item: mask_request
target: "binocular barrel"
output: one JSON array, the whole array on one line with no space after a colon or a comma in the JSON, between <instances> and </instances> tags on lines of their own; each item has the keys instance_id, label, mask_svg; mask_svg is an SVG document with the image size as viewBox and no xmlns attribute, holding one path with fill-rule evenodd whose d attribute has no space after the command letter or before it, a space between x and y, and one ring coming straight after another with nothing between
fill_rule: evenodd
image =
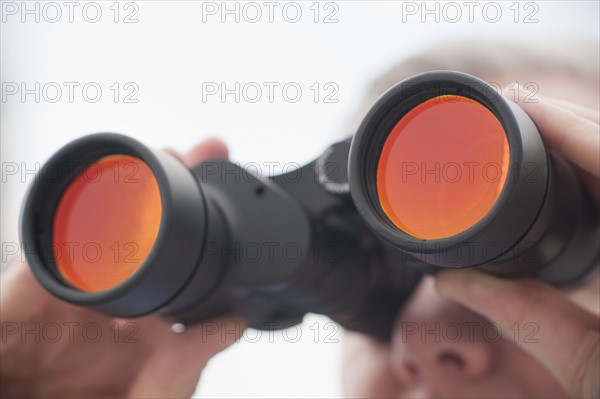
<instances>
[{"instance_id":1,"label":"binocular barrel","mask_svg":"<svg viewBox=\"0 0 600 399\"><path fill-rule=\"evenodd\" d=\"M491 86L469 75L446 71L423 73L400 83L383 95L367 114L353 139L349 162L350 189L358 211L373 231L390 247L415 256L423 262L442 267L457 268L477 266L496 274L518 277L536 276L552 284L564 284L577 281L598 261L599 222L597 208L582 187L572 167L557 155L546 150L536 125L518 105L506 99Z\"/></svg>"},{"instance_id":2,"label":"binocular barrel","mask_svg":"<svg viewBox=\"0 0 600 399\"><path fill-rule=\"evenodd\" d=\"M23 207L21 230L24 251L34 275L48 291L65 301L119 317L134 317L156 312L180 322L193 323L231 312L242 315L255 328L276 329L299 323L307 312L325 314L345 327L387 340L396 316L424 274L436 272L437 267L479 267L491 273L512 277L536 276L556 285L578 281L598 261L598 212L569 164L546 150L536 126L524 111L472 76L449 71L424 73L403 81L386 93L369 111L353 139L334 144L320 158L299 169L267 179L226 160L209 160L190 170L170 154L150 149L130 137L108 133L90 135L68 144L49 159L34 182Z\"/></svg>"}]
</instances>

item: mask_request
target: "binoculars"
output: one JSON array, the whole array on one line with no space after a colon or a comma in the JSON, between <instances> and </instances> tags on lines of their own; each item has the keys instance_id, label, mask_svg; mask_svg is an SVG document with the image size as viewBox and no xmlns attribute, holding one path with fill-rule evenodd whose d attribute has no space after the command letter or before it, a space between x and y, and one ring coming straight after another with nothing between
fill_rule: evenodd
<instances>
[{"instance_id":1,"label":"binoculars","mask_svg":"<svg viewBox=\"0 0 600 399\"><path fill-rule=\"evenodd\" d=\"M127 136L108 133L90 135L69 143L47 161L30 189L22 211L21 230L24 251L34 275L48 291L64 301L118 317L136 317L154 312L181 323L196 323L225 313L241 314L254 328L284 328L299 322L307 312L324 314L347 328L384 340L389 338L395 318L423 276L444 268L476 267L504 277L534 277L556 285L575 282L592 269L598 259L599 220L596 207L582 187L573 168L559 156L547 150L533 121L520 107L477 78L454 71L431 71L406 79L387 91L369 110L352 139L334 144L312 163L280 175L263 178L250 169L222 159L209 160L190 170L170 154L152 149Z\"/></svg>"}]
</instances>

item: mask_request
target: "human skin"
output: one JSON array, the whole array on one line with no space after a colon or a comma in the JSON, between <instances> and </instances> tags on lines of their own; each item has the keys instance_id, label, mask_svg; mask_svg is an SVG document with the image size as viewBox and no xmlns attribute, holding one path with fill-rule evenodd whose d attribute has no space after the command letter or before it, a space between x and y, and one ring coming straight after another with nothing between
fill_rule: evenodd
<instances>
[{"instance_id":1,"label":"human skin","mask_svg":"<svg viewBox=\"0 0 600 399\"><path fill-rule=\"evenodd\" d=\"M539 281L501 279L473 270L449 270L424 279L398 318L391 343L385 344L351 332L346 335L347 347L344 374L344 388L347 396L364 398L383 397L484 398L525 397L540 398L565 397L596 398L600 395L600 283L597 264L593 275L582 285L562 292ZM600 200L600 154L599 111L567 101L538 96L539 103L522 102L527 93L522 87L521 95L513 100L524 108L536 123L547 146L575 165L586 188L596 200ZM435 330L436 323L442 327L451 323L461 326L463 334L458 342L431 334L407 334L406 326L416 326L425 331ZM488 339L481 329L475 331L473 340L469 339L464 326L471 324L482 328L492 322L504 335L498 342ZM526 333L535 333L532 339L527 339ZM520 329L520 335L515 339L515 329Z\"/></svg>"},{"instance_id":2,"label":"human skin","mask_svg":"<svg viewBox=\"0 0 600 399\"><path fill-rule=\"evenodd\" d=\"M0 397L78 397L116 397L147 398L190 397L195 390L200 374L210 358L230 345L243 333L244 323L240 318L228 316L190 327L180 333L173 332L169 321L156 315L130 320L113 319L88 309L71 305L52 296L40 286L25 263L16 258L1 278L0 309L3 332L0 348ZM168 151L190 167L208 159L227 158L227 148L219 140L211 139L195 147L183 155ZM55 331L47 332L50 340L42 338L37 342L34 334L21 334L23 329L33 330L36 324L41 329L51 325L61 326L61 338L54 343ZM86 325L100 326L100 337L96 343L97 329L83 330ZM8 325L16 327L19 331L8 334ZM211 334L207 333L206 323L211 323ZM221 329L227 334L213 333L214 329Z\"/></svg>"},{"instance_id":3,"label":"human skin","mask_svg":"<svg viewBox=\"0 0 600 399\"><path fill-rule=\"evenodd\" d=\"M399 318L391 345L383 344L355 334L349 334L345 379L346 394L352 397L561 397L569 395L580 397L598 397L598 308L591 305L599 298L597 277L583 289L568 295L535 281L506 281L471 271L449 271L424 280ZM139 325L139 343L114 343L111 336L97 343L75 341L56 344L21 342L20 335L12 335L0 344L2 396L40 397L94 396L167 397L186 397L191 395L208 359L235 340L230 334L225 342L218 334L203 340L202 325L190 328L181 334L173 333L168 322L155 315L134 320ZM599 152L597 111L562 101L542 99L538 104L522 104L538 124L548 145L561 153L578 167L589 189L597 195L599 168L592 151ZM18 263L11 266L3 277L0 303L2 321L75 322L82 324L94 321L106 327L114 320L89 310L70 305L51 296L38 285L25 264ZM479 340L448 345L402 336L402 323L461 322L483 322L494 320L506 333L516 321L521 327L530 322L538 324L537 345L518 340L518 344L504 340L494 343ZM209 141L180 157L188 167L209 158L228 155L225 147L217 141ZM231 331L241 324L241 320L228 317L215 321ZM125 330L127 321L121 320L118 325ZM565 139L566 133L575 137Z\"/></svg>"}]
</instances>

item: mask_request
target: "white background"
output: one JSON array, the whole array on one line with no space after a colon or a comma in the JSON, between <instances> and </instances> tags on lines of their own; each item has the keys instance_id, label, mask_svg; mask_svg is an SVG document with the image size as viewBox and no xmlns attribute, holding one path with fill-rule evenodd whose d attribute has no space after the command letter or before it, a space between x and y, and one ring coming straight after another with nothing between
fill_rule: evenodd
<instances>
[{"instance_id":1,"label":"white background","mask_svg":"<svg viewBox=\"0 0 600 399\"><path fill-rule=\"evenodd\" d=\"M39 23L33 15L22 15L22 2L2 2L1 71L3 86L1 140L2 176L1 210L2 264L9 256L5 244L18 241L18 214L23 195L34 175L28 174L66 142L90 132L111 131L126 133L154 147L169 147L182 151L202 139L216 134L228 143L232 160L243 162L305 163L318 155L331 142L347 134L345 121L354 113L371 81L393 64L441 40L466 37L504 37L514 41L524 37L559 37L565 34L598 38L598 2L535 1L537 23L524 23L527 1L516 4L521 13L515 23L514 1L496 1L503 14L497 23L488 22L496 14L490 9L486 19L482 11L485 2L479 2L470 23L465 2L456 2L464 13L457 23L435 22L435 16L405 15L406 2L376 1L336 1L334 5L318 4L319 22L315 24L314 1L298 2L303 15L297 23L290 23L282 16L284 1L273 10L274 23L269 22L268 7L258 1L263 16L256 24L229 14L223 24L220 15L202 14L209 2L177 1L137 1L132 4L97 1L103 15L96 24L86 21L95 17L95 8L83 13L84 2L74 9L72 23L64 2L57 2L63 16L56 23L56 9L37 2L26 2L29 8L39 7ZM294 344L278 333L272 339L266 332L256 344L254 335L212 360L196 393L202 397L329 397L342 395L339 378L341 345L324 341L327 319L312 315L301 327L302 338ZM268 101L266 87L261 100L254 104L228 96L223 104L217 95L202 101L202 82L225 82L231 89L236 82L280 82L273 104ZM4 97L6 84L24 82L28 88L55 82L63 86L62 98L55 103L47 102L57 94L51 90L36 103L33 95ZM310 86L317 82L323 91L325 83L332 82L340 89L334 96L338 103L315 102ZM284 100L280 88L290 81L304 89L297 104ZM86 101L80 88L90 82L97 83L104 92L96 104ZM134 103L124 103L122 96L132 91L123 88L129 81L139 88ZM79 82L71 104L65 82ZM118 82L121 96L116 104L111 85ZM334 10L337 23L324 23L323 18ZM134 11L138 23L124 23L123 19ZM15 176L7 171L15 164L20 168ZM341 342L342 333L338 331L331 338ZM315 330L320 330L319 342L314 344ZM288 9L287 19L294 18L294 9ZM254 18L255 11L247 8L249 18ZM455 17L454 11L447 8L449 18ZM236 7L235 2L227 2L228 9ZM115 7L120 11L115 24ZM13 16L11 5L19 8ZM211 3L222 9L222 2Z\"/></svg>"}]
</instances>

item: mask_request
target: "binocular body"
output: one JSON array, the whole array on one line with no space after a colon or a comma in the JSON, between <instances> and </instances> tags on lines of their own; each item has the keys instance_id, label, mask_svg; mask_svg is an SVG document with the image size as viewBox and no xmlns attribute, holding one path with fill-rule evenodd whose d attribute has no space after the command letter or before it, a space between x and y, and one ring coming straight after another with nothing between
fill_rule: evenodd
<instances>
[{"instance_id":1,"label":"binocular body","mask_svg":"<svg viewBox=\"0 0 600 399\"><path fill-rule=\"evenodd\" d=\"M581 186L571 165L545 148L537 128L525 112L474 77L456 72L438 71L414 76L392 88L372 107L352 139L334 144L312 163L280 175L263 178L227 160L209 160L190 170L168 153L153 150L126 136L106 133L87 136L65 146L50 159L40 173L57 177L36 179L23 208L21 232L28 263L41 284L60 299L119 317L134 317L156 312L180 322L193 323L231 312L244 316L251 327L264 329L283 328L301 321L306 312L325 314L347 328L386 340L391 332L395 318L423 275L444 268L476 267L505 277L537 277L555 285L577 282L598 262L599 221L596 207ZM81 249L93 247L95 257ZM132 249L126 256L121 256L124 248Z\"/></svg>"}]
</instances>

